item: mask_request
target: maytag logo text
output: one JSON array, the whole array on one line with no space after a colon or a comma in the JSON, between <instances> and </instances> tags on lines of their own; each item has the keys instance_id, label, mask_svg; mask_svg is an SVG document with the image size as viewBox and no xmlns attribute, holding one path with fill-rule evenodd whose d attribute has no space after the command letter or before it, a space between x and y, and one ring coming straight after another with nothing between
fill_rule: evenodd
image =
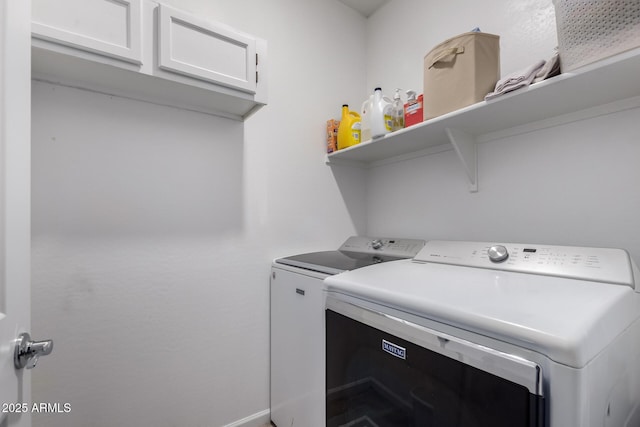
<instances>
[{"instance_id":1,"label":"maytag logo text","mask_svg":"<svg viewBox=\"0 0 640 427\"><path fill-rule=\"evenodd\" d=\"M406 349L390 342L383 339L382 342L382 349L386 352L392 355L402 359L406 359Z\"/></svg>"}]
</instances>

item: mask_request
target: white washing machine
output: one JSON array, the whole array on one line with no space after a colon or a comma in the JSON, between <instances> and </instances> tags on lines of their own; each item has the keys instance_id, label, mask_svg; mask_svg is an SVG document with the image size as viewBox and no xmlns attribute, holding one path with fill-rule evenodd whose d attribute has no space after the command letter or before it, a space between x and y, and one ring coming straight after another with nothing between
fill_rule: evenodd
<instances>
[{"instance_id":1,"label":"white washing machine","mask_svg":"<svg viewBox=\"0 0 640 427\"><path fill-rule=\"evenodd\" d=\"M347 272L326 278L326 426L553 427L640 427L640 294L638 269L625 250L540 245L429 241L413 260L401 260Z\"/></svg>"},{"instance_id":2,"label":"white washing machine","mask_svg":"<svg viewBox=\"0 0 640 427\"><path fill-rule=\"evenodd\" d=\"M424 245L424 240L354 237L349 238L338 250L309 253L276 259L272 264L271 287L271 417L273 423L280 427L324 427L325 378L324 285L323 280L332 275L366 266L415 256Z\"/></svg>"}]
</instances>

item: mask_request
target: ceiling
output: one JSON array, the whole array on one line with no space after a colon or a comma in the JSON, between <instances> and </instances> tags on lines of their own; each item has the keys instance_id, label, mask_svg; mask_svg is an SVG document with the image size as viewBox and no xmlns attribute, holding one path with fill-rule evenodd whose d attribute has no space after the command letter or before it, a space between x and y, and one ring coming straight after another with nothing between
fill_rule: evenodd
<instances>
[{"instance_id":1,"label":"ceiling","mask_svg":"<svg viewBox=\"0 0 640 427\"><path fill-rule=\"evenodd\" d=\"M354 9L364 16L368 17L381 7L381 6L389 0L337 0L342 3Z\"/></svg>"}]
</instances>

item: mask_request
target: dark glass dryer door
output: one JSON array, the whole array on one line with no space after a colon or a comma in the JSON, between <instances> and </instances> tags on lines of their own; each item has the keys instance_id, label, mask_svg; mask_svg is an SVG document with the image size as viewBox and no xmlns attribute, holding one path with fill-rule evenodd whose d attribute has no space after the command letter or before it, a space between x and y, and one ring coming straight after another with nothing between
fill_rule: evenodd
<instances>
[{"instance_id":1,"label":"dark glass dryer door","mask_svg":"<svg viewBox=\"0 0 640 427\"><path fill-rule=\"evenodd\" d=\"M397 318L343 301L329 292L326 315L326 427L543 427L544 423L544 400L542 396L541 370L535 363L420 326Z\"/></svg>"}]
</instances>

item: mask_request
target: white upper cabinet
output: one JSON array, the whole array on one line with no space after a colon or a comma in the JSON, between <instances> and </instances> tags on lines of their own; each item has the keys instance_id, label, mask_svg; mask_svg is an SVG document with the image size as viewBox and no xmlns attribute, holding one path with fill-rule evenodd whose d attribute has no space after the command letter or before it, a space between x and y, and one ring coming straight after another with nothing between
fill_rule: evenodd
<instances>
[{"instance_id":1,"label":"white upper cabinet","mask_svg":"<svg viewBox=\"0 0 640 427\"><path fill-rule=\"evenodd\" d=\"M194 110L239 120L243 120L267 103L266 41L241 32L223 24L148 0L32 0L32 75L34 79L69 85L111 94Z\"/></svg>"},{"instance_id":2,"label":"white upper cabinet","mask_svg":"<svg viewBox=\"0 0 640 427\"><path fill-rule=\"evenodd\" d=\"M75 48L138 64L142 64L142 21L140 0L65 0L64 2L47 0L32 0L32 35L36 38L52 41Z\"/></svg>"},{"instance_id":3,"label":"white upper cabinet","mask_svg":"<svg viewBox=\"0 0 640 427\"><path fill-rule=\"evenodd\" d=\"M158 13L159 25L159 67L173 72L238 89L250 93L255 93L257 80L256 67L257 59L255 38L238 32L226 26L197 18L183 12L160 4Z\"/></svg>"}]
</instances>

